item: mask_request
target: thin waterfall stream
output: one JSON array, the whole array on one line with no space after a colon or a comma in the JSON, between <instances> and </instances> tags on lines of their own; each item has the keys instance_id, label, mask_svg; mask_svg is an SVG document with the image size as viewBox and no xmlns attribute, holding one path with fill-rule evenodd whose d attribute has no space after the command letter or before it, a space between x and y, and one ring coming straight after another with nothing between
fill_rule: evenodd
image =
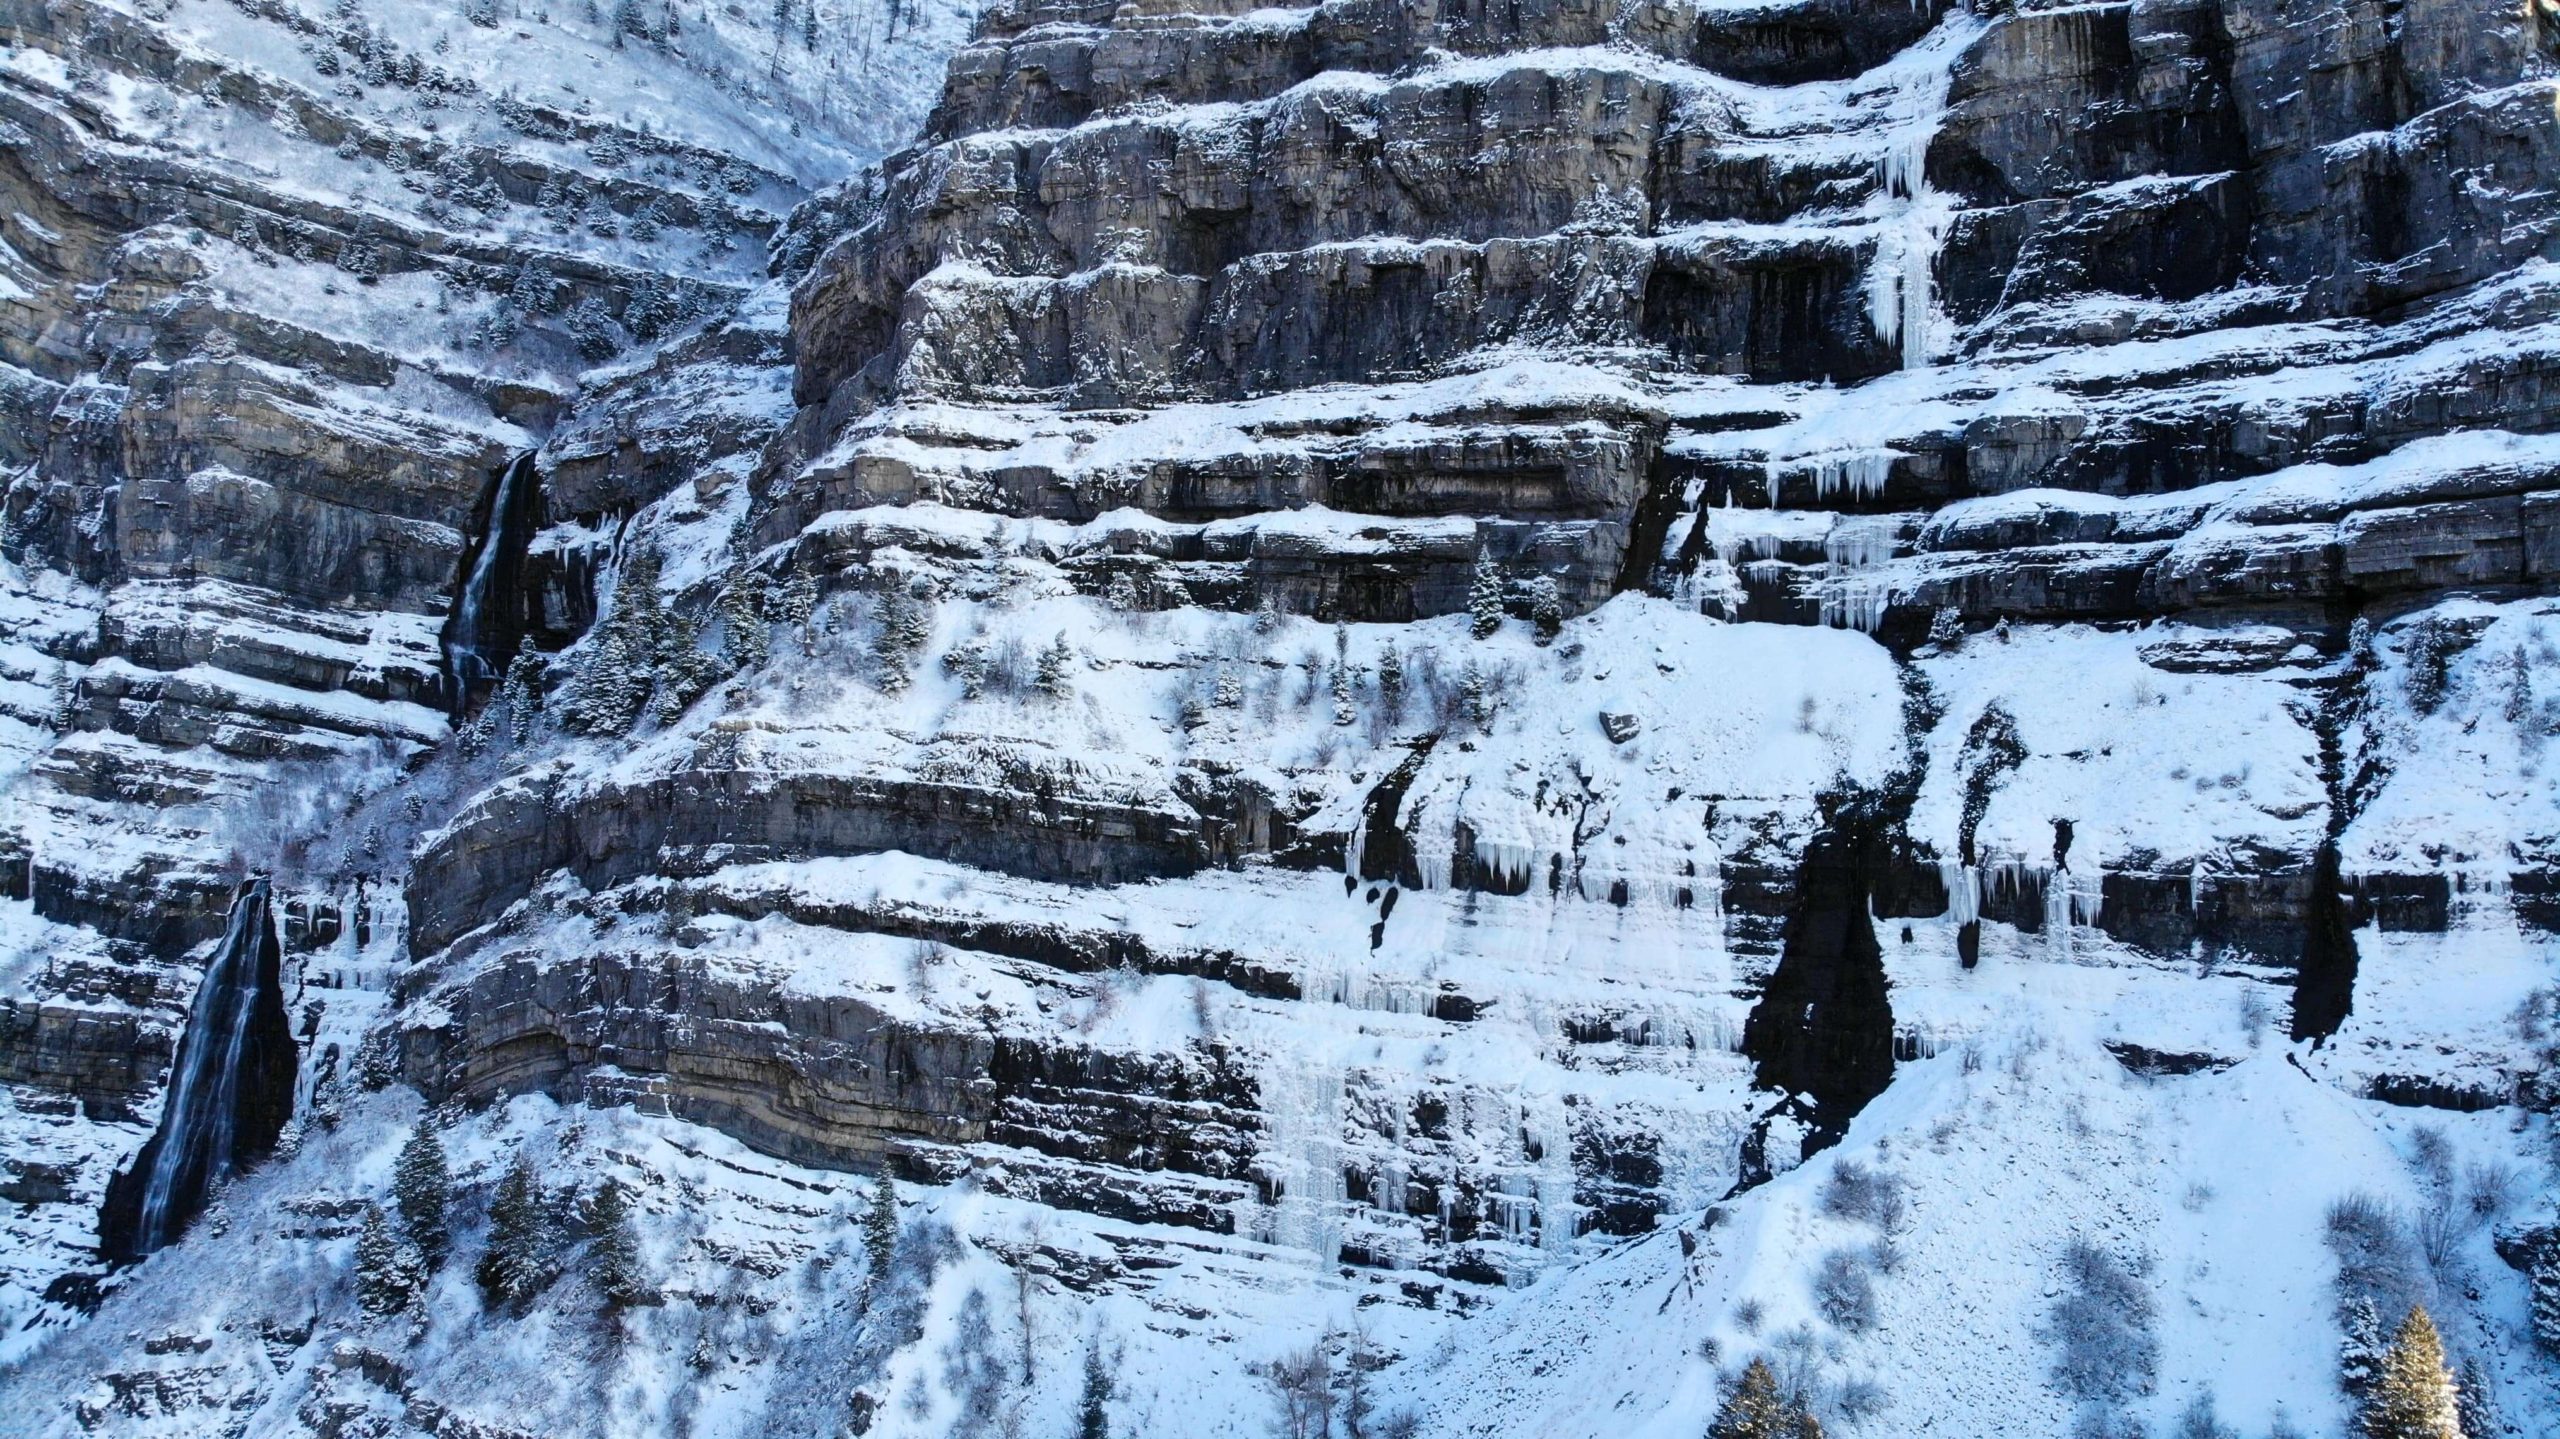
<instances>
[{"instance_id":1,"label":"thin waterfall stream","mask_svg":"<svg viewBox=\"0 0 2560 1439\"><path fill-rule=\"evenodd\" d=\"M459 718L472 700L496 686L522 639L525 619L520 599L523 558L538 520L539 482L532 451L519 455L493 477L477 540L465 553L452 606L441 636L450 711Z\"/></svg>"},{"instance_id":2,"label":"thin waterfall stream","mask_svg":"<svg viewBox=\"0 0 2560 1439\"><path fill-rule=\"evenodd\" d=\"M292 1109L297 1060L281 989L280 950L273 918L270 880L261 876L243 881L234 894L225 933L196 992L170 1074L158 1127L130 1166L111 1179L100 1213L100 1250L110 1260L136 1261L176 1240L202 1208L215 1187L269 1155Z\"/></svg>"}]
</instances>

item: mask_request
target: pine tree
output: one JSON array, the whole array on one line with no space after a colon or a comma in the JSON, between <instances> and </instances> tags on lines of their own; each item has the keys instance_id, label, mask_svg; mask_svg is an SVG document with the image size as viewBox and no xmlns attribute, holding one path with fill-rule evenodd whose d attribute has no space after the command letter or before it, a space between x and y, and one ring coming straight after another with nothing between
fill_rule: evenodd
<instances>
[{"instance_id":1,"label":"pine tree","mask_svg":"<svg viewBox=\"0 0 2560 1439\"><path fill-rule=\"evenodd\" d=\"M640 1302L647 1292L637 1237L631 1222L628 1203L619 1185L609 1179L600 1186L587 1212L587 1226L594 1237L590 1257L590 1276L610 1313Z\"/></svg>"},{"instance_id":2,"label":"pine tree","mask_svg":"<svg viewBox=\"0 0 2560 1439\"><path fill-rule=\"evenodd\" d=\"M870 1264L870 1280L875 1284L884 1278L894 1257L899 1235L898 1201L893 1181L884 1167L876 1179L868 1211L864 1220L864 1241Z\"/></svg>"},{"instance_id":3,"label":"pine tree","mask_svg":"<svg viewBox=\"0 0 2560 1439\"><path fill-rule=\"evenodd\" d=\"M2340 1384L2349 1395L2360 1400L2368 1394L2380 1371L2386 1348L2377 1311L2369 1298L2359 1295L2347 1305L2342 1319L2344 1331L2340 1349Z\"/></svg>"},{"instance_id":4,"label":"pine tree","mask_svg":"<svg viewBox=\"0 0 2560 1439\"><path fill-rule=\"evenodd\" d=\"M511 662L498 692L498 705L505 711L508 738L511 745L520 747L530 742L536 733L541 709L541 679L546 666L542 658L529 650L521 650Z\"/></svg>"},{"instance_id":5,"label":"pine tree","mask_svg":"<svg viewBox=\"0 0 2560 1439\"><path fill-rule=\"evenodd\" d=\"M424 1284L423 1262L415 1247L400 1237L380 1205L368 1205L355 1250L357 1294L360 1306L371 1315L388 1316L402 1312L411 1305Z\"/></svg>"},{"instance_id":6,"label":"pine tree","mask_svg":"<svg viewBox=\"0 0 2560 1439\"><path fill-rule=\"evenodd\" d=\"M450 1246L448 1211L450 1196L449 1172L441 1139L430 1121L420 1121L396 1158L393 1180L394 1202L408 1241L420 1252L429 1273L441 1267Z\"/></svg>"},{"instance_id":7,"label":"pine tree","mask_svg":"<svg viewBox=\"0 0 2560 1439\"><path fill-rule=\"evenodd\" d=\"M491 1204L488 1243L474 1274L490 1310L517 1311L552 1280L548 1262L551 1236L545 1202L529 1158L520 1153L500 1181Z\"/></svg>"},{"instance_id":8,"label":"pine tree","mask_svg":"<svg viewBox=\"0 0 2560 1439\"><path fill-rule=\"evenodd\" d=\"M1500 570L1488 552L1480 552L1471 580L1468 605L1471 621L1471 634L1478 639L1488 638L1500 628L1503 618L1504 583Z\"/></svg>"},{"instance_id":9,"label":"pine tree","mask_svg":"<svg viewBox=\"0 0 2560 1439\"><path fill-rule=\"evenodd\" d=\"M2548 1354L2560 1359L2560 1241L2547 1241L2529 1266L2529 1314L2531 1333Z\"/></svg>"},{"instance_id":10,"label":"pine tree","mask_svg":"<svg viewBox=\"0 0 2560 1439\"><path fill-rule=\"evenodd\" d=\"M1461 698L1466 715L1481 728L1489 723L1491 712L1486 683L1481 670L1471 659L1462 673Z\"/></svg>"},{"instance_id":11,"label":"pine tree","mask_svg":"<svg viewBox=\"0 0 2560 1439\"><path fill-rule=\"evenodd\" d=\"M1035 673L1035 686L1043 694L1053 699L1065 697L1071 687L1071 669L1075 653L1061 632L1039 655Z\"/></svg>"},{"instance_id":12,"label":"pine tree","mask_svg":"<svg viewBox=\"0 0 2560 1439\"><path fill-rule=\"evenodd\" d=\"M801 567L794 570L772 595L772 617L798 636L804 654L814 654L816 632L813 622L818 598L817 580L810 569Z\"/></svg>"},{"instance_id":13,"label":"pine tree","mask_svg":"<svg viewBox=\"0 0 2560 1439\"><path fill-rule=\"evenodd\" d=\"M1390 643L1381 652L1378 670L1378 682L1381 700L1389 723L1401 723L1404 716L1405 688L1405 673L1400 651Z\"/></svg>"},{"instance_id":14,"label":"pine tree","mask_svg":"<svg viewBox=\"0 0 2560 1439\"><path fill-rule=\"evenodd\" d=\"M1559 588L1551 577L1541 574L1532 577L1527 583L1529 609L1537 643L1543 646L1551 643L1560 632L1564 617L1563 603Z\"/></svg>"},{"instance_id":15,"label":"pine tree","mask_svg":"<svg viewBox=\"0 0 2560 1439\"><path fill-rule=\"evenodd\" d=\"M2458 1385L2457 1412L2461 1433L2468 1439L2493 1439L2504 1431L2498 1418L2488 1374L2475 1355L2464 1360Z\"/></svg>"},{"instance_id":16,"label":"pine tree","mask_svg":"<svg viewBox=\"0 0 2560 1439\"><path fill-rule=\"evenodd\" d=\"M720 612L723 626L723 651L733 669L749 670L762 666L769 654L770 624L766 617L769 590L762 576L749 572L735 577L723 592Z\"/></svg>"},{"instance_id":17,"label":"pine tree","mask_svg":"<svg viewBox=\"0 0 2560 1439\"><path fill-rule=\"evenodd\" d=\"M2397 1331L2363 1412L2361 1428L2366 1439L2463 1439L2457 1408L2456 1386L2447 1367L2438 1333L2423 1306L2413 1306Z\"/></svg>"},{"instance_id":18,"label":"pine tree","mask_svg":"<svg viewBox=\"0 0 2560 1439\"><path fill-rule=\"evenodd\" d=\"M1085 1364L1084 1385L1079 1414L1078 1439L1109 1439L1108 1406L1114 1390L1098 1341L1089 1346Z\"/></svg>"},{"instance_id":19,"label":"pine tree","mask_svg":"<svg viewBox=\"0 0 2560 1439\"><path fill-rule=\"evenodd\" d=\"M1780 1395L1775 1377L1764 1360L1754 1358L1725 1393L1708 1431L1708 1439L1797 1439L1799 1412Z\"/></svg>"}]
</instances>

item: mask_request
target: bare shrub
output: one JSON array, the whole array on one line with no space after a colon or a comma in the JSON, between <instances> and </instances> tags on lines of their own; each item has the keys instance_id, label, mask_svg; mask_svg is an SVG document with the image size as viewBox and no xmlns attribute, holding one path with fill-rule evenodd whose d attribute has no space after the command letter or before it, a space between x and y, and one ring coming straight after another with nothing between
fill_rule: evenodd
<instances>
[{"instance_id":1,"label":"bare shrub","mask_svg":"<svg viewBox=\"0 0 2560 1439\"><path fill-rule=\"evenodd\" d=\"M1877 1302L1867 1254L1860 1250L1836 1250L1825 1257L1815 1275L1812 1288L1817 1310L1831 1323L1848 1332L1857 1333L1872 1329L1877 1321Z\"/></svg>"},{"instance_id":2,"label":"bare shrub","mask_svg":"<svg viewBox=\"0 0 2560 1439\"><path fill-rule=\"evenodd\" d=\"M2059 1349L2054 1372L2060 1386L2076 1397L2088 1401L2123 1400L2152 1392L2158 1361L2155 1302L2137 1266L2126 1262L2087 1239L2073 1239L2062 1256L2066 1284L2049 1312L2046 1335Z\"/></svg>"},{"instance_id":3,"label":"bare shrub","mask_svg":"<svg viewBox=\"0 0 2560 1439\"><path fill-rule=\"evenodd\" d=\"M2381 1313L2399 1313L2425 1297L2406 1224L2396 1209L2370 1192L2354 1191L2331 1203L2324 1220L2324 1241L2340 1267L2336 1285L2342 1302L2358 1297L2369 1298Z\"/></svg>"},{"instance_id":4,"label":"bare shrub","mask_svg":"<svg viewBox=\"0 0 2560 1439\"><path fill-rule=\"evenodd\" d=\"M1898 1226L1905 1213L1904 1181L1889 1171L1873 1169L1844 1158L1834 1168L1819 1196L1823 1212L1834 1217L1871 1223L1889 1232Z\"/></svg>"}]
</instances>

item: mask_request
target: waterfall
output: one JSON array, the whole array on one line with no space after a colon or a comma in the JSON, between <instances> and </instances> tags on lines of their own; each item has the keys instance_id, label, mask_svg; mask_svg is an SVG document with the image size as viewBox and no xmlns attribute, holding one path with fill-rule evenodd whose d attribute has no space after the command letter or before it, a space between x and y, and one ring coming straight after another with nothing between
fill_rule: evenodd
<instances>
[{"instance_id":1,"label":"waterfall","mask_svg":"<svg viewBox=\"0 0 2560 1439\"><path fill-rule=\"evenodd\" d=\"M158 1127L130 1167L112 1178L100 1214L101 1251L110 1259L137 1260L177 1239L218 1184L269 1154L291 1110L297 1058L280 988L280 957L267 878L253 878L237 887L224 934L197 990L170 1074Z\"/></svg>"},{"instance_id":2,"label":"waterfall","mask_svg":"<svg viewBox=\"0 0 2560 1439\"><path fill-rule=\"evenodd\" d=\"M455 717L463 714L472 699L495 686L522 639L524 616L521 604L508 603L521 594L521 564L536 521L539 486L531 452L525 452L493 476L477 541L465 553L451 610L441 636L449 702Z\"/></svg>"}]
</instances>

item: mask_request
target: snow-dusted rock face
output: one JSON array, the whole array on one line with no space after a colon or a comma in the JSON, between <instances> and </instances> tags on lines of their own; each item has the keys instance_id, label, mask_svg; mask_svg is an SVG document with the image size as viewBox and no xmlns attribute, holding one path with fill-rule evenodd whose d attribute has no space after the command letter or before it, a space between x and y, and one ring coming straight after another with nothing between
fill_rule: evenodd
<instances>
[{"instance_id":1,"label":"snow-dusted rock face","mask_svg":"<svg viewBox=\"0 0 2560 1439\"><path fill-rule=\"evenodd\" d=\"M2560 735L2559 52L2548 7L2358 3L1337 3L1286 10L1193 4L997 5L956 54L915 145L781 216L865 131L776 28L763 110L727 91L697 143L757 168L708 186L666 131L559 108L512 186L580 167L584 230L402 229L320 174L360 262L335 323L216 282L275 269L220 235L69 219L89 168L23 169L57 251L87 251L92 363L16 364L49 409L8 509L21 573L20 945L0 1025L29 1237L65 1245L155 1100L157 1004L231 852L276 874L305 1059L292 1142L172 1250L42 1305L32 1368L65 1427L177 1431L223 1409L261 1432L918 1434L1065 1431L1098 1354L1115 1433L1271 1433L1265 1362L1313 1343L1430 1434L1694 1435L1738 1362L1765 1353L1835 1430L2052 1437L2125 1416L2342 1432L2341 1301L2435 1309L2475 1393L2528 1431L2560 1403L2518 1273L2550 1244L2560 810L2544 768ZM649 1301L599 1319L598 1239L563 1239L568 1273L516 1316L469 1284L499 1173L522 1154L554 1183L631 1192ZM419 1108L440 1113L457 1166L457 1251L411 1312L368 1318L348 1280L354 1236ZM434 637L477 565L502 462L537 445L541 519L503 604L531 651L454 733ZM670 276L723 295L718 318L572 382L598 309L627 332ZM2105 1355L2060 1318L2079 1241L2134 1295ZM707 203L772 243L772 271L629 216ZM910 1229L885 1269L862 1257L856 1173L901 1180ZM548 244L560 312L463 280ZM516 348L440 351L433 284ZM44 115L123 114L123 82L42 89ZM374 741L410 769L292 770ZM204 1276L245 1263L263 1279L206 1299ZM60 351L59 317L9 343Z\"/></svg>"}]
</instances>

